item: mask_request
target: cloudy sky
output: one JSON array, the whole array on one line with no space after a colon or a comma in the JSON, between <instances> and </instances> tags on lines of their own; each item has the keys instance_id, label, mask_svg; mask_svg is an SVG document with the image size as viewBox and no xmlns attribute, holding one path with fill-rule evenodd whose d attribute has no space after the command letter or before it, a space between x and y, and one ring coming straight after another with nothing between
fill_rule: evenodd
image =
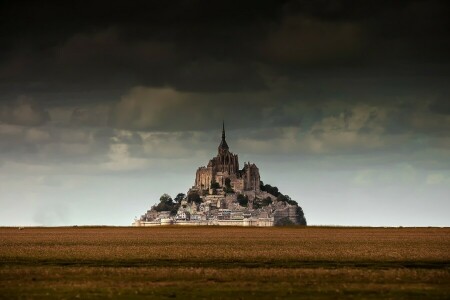
<instances>
[{"instance_id":1,"label":"cloudy sky","mask_svg":"<svg viewBox=\"0 0 450 300\"><path fill-rule=\"evenodd\" d=\"M157 202L161 194L184 192L194 183L196 169L215 155L220 141L222 119L226 122L228 143L232 152L239 154L240 162L251 161L259 166L262 180L299 201L310 225L450 226L450 42L448 38L450 5L444 1L156 1L22 1L0 2L0 225L51 225L94 224L127 225Z\"/></svg>"}]
</instances>

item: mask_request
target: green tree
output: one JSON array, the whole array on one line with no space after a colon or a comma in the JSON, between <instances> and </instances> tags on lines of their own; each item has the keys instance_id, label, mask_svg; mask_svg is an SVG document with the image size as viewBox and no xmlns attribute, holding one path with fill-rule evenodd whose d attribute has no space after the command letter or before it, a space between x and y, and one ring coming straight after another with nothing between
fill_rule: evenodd
<instances>
[{"instance_id":1,"label":"green tree","mask_svg":"<svg viewBox=\"0 0 450 300\"><path fill-rule=\"evenodd\" d=\"M280 193L277 198L277 202L278 201L284 202L291 205L298 205L298 203L294 200L291 199L290 196L286 195L284 195Z\"/></svg>"},{"instance_id":2,"label":"green tree","mask_svg":"<svg viewBox=\"0 0 450 300\"><path fill-rule=\"evenodd\" d=\"M245 195L245 196L242 194L238 194L237 196L237 200L240 206L246 207L248 206L248 202L249 202L248 196Z\"/></svg>"},{"instance_id":3,"label":"green tree","mask_svg":"<svg viewBox=\"0 0 450 300\"><path fill-rule=\"evenodd\" d=\"M220 184L213 179L211 182L210 188L213 189L218 189L220 188Z\"/></svg>"},{"instance_id":4,"label":"green tree","mask_svg":"<svg viewBox=\"0 0 450 300\"><path fill-rule=\"evenodd\" d=\"M276 197L280 195L280 193L277 187L276 186L272 186L268 184L265 184L265 186L261 180L260 185L260 189L261 191L265 191L271 194Z\"/></svg>"},{"instance_id":5,"label":"green tree","mask_svg":"<svg viewBox=\"0 0 450 300\"><path fill-rule=\"evenodd\" d=\"M175 196L174 200L176 203L180 203L185 197L186 195L183 193L178 193L176 197Z\"/></svg>"},{"instance_id":6,"label":"green tree","mask_svg":"<svg viewBox=\"0 0 450 300\"><path fill-rule=\"evenodd\" d=\"M172 199L171 196L165 193L160 197L160 201L157 205L153 207L156 211L160 212L161 211L172 211L173 207L174 204Z\"/></svg>"},{"instance_id":7,"label":"green tree","mask_svg":"<svg viewBox=\"0 0 450 300\"><path fill-rule=\"evenodd\" d=\"M288 204L293 205L298 205L298 204L294 199L293 201L292 199L288 201Z\"/></svg>"},{"instance_id":8,"label":"green tree","mask_svg":"<svg viewBox=\"0 0 450 300\"><path fill-rule=\"evenodd\" d=\"M268 192L273 195L276 196L280 195L280 193L277 187L275 186L271 187L273 186L268 185Z\"/></svg>"},{"instance_id":9,"label":"green tree","mask_svg":"<svg viewBox=\"0 0 450 300\"><path fill-rule=\"evenodd\" d=\"M188 203L196 202L194 203L199 204L202 202L202 199L201 199L199 194L196 192L192 192L188 194L187 199Z\"/></svg>"},{"instance_id":10,"label":"green tree","mask_svg":"<svg viewBox=\"0 0 450 300\"><path fill-rule=\"evenodd\" d=\"M231 186L231 182L230 178L226 178L225 181L225 186L224 191L227 193L234 193L234 191Z\"/></svg>"},{"instance_id":11,"label":"green tree","mask_svg":"<svg viewBox=\"0 0 450 300\"><path fill-rule=\"evenodd\" d=\"M169 195L165 193L160 197L160 202L162 203L169 204L169 205L173 203L173 200L170 195Z\"/></svg>"},{"instance_id":12,"label":"green tree","mask_svg":"<svg viewBox=\"0 0 450 300\"><path fill-rule=\"evenodd\" d=\"M176 205L175 203L170 211L172 213L169 213L173 216L175 216L177 213L180 206L179 202L178 204L177 202Z\"/></svg>"}]
</instances>

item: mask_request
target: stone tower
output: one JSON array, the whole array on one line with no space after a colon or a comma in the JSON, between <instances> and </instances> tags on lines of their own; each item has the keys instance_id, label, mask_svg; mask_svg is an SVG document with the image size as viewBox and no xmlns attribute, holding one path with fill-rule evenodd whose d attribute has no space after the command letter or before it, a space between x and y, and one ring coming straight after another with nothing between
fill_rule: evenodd
<instances>
[{"instance_id":1,"label":"stone tower","mask_svg":"<svg viewBox=\"0 0 450 300\"><path fill-rule=\"evenodd\" d=\"M201 167L197 169L194 188L205 191L209 190L213 182L217 182L221 188L225 187L227 177L230 181L230 185L235 191L254 190L259 190L260 180L259 171L255 164L245 164L244 169L239 170L239 165L238 156L229 151L229 147L226 141L225 125L223 121L222 132L222 136L221 141L218 147L218 152L216 156L211 159L206 167Z\"/></svg>"}]
</instances>

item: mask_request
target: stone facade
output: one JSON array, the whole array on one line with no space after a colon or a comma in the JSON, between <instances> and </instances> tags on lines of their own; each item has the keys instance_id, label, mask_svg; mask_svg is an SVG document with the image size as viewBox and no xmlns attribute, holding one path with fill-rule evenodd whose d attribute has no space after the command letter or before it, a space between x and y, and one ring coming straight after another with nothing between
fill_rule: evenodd
<instances>
[{"instance_id":1,"label":"stone facade","mask_svg":"<svg viewBox=\"0 0 450 300\"><path fill-rule=\"evenodd\" d=\"M222 139L218 148L218 154L210 160L206 167L204 166L197 169L194 189L209 192L214 181L223 189L226 187L226 180L229 179L231 188L236 192L251 191L260 191L260 176L258 167L254 164L249 162L244 164L243 170L239 170L239 164L238 155L230 152L226 140L225 129L223 124Z\"/></svg>"},{"instance_id":2,"label":"stone facade","mask_svg":"<svg viewBox=\"0 0 450 300\"><path fill-rule=\"evenodd\" d=\"M280 220L284 218L288 218L293 224L296 224L297 222L298 215L296 206L289 206L279 209L276 210L273 215L274 219L274 223L277 224Z\"/></svg>"}]
</instances>

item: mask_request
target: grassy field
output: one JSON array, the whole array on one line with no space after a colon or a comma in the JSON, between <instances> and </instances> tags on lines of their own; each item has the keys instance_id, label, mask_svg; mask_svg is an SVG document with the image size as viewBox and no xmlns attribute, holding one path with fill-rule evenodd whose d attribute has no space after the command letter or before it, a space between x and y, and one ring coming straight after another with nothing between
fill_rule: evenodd
<instances>
[{"instance_id":1,"label":"grassy field","mask_svg":"<svg viewBox=\"0 0 450 300\"><path fill-rule=\"evenodd\" d=\"M96 298L103 297L132 299L136 298L293 299L305 298L310 299L340 298L351 299L450 299L450 228L324 228L318 227L296 228L256 228L192 227L122 228L102 227L98 228L74 227L70 228L0 228L0 298L8 299L21 298Z\"/></svg>"}]
</instances>

